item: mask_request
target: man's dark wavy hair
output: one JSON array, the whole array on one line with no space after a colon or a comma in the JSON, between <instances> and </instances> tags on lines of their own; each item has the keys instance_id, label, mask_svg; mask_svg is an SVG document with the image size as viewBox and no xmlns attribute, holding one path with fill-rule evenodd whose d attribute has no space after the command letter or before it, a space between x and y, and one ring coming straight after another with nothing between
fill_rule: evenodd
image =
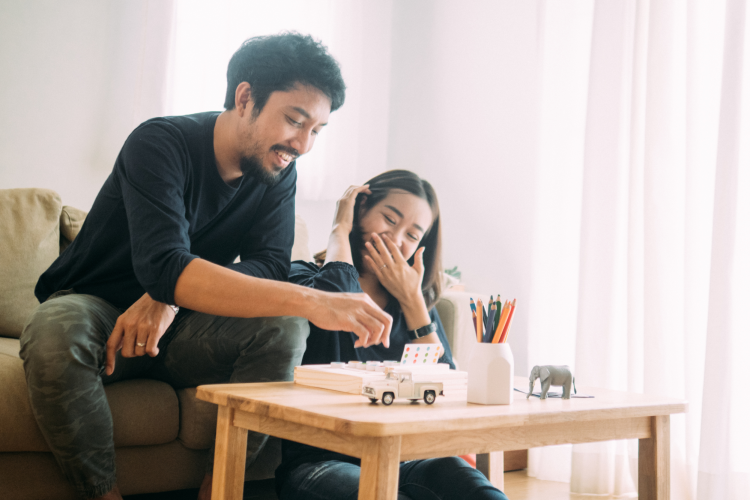
<instances>
[{"instance_id":1,"label":"man's dark wavy hair","mask_svg":"<svg viewBox=\"0 0 750 500\"><path fill-rule=\"evenodd\" d=\"M227 73L227 89L224 106L228 110L235 108L235 95L237 87L241 82L249 83L254 103L254 113L259 115L273 91L288 91L298 84L310 85L318 89L331 99L331 111L335 111L343 105L345 98L345 86L338 63L329 53L325 46L308 35L304 35L294 32L285 32L277 35L253 37L245 41L233 55L229 63Z\"/></svg>"}]
</instances>

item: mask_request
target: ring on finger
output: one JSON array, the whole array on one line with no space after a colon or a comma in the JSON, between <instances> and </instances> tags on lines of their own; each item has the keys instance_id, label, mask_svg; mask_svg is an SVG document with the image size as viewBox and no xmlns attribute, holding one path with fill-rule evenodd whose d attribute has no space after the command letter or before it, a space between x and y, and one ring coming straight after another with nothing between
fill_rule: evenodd
<instances>
[{"instance_id":1,"label":"ring on finger","mask_svg":"<svg viewBox=\"0 0 750 500\"><path fill-rule=\"evenodd\" d=\"M387 267L387 264L385 264L381 267L380 268L381 270Z\"/></svg>"},{"instance_id":2,"label":"ring on finger","mask_svg":"<svg viewBox=\"0 0 750 500\"><path fill-rule=\"evenodd\" d=\"M141 347L145 347L146 345L145 341L144 343L137 342L139 343L136 343L136 346Z\"/></svg>"}]
</instances>

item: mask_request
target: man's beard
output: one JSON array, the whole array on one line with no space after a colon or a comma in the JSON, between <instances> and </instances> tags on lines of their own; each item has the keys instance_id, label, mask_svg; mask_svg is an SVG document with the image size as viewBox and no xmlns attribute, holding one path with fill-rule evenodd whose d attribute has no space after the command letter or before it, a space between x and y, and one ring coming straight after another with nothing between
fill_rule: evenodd
<instances>
[{"instance_id":1,"label":"man's beard","mask_svg":"<svg viewBox=\"0 0 750 500\"><path fill-rule=\"evenodd\" d=\"M253 176L257 178L262 183L269 186L275 186L279 181L282 170L272 172L264 168L257 156L253 155L248 157L243 156L240 160L240 168L243 174Z\"/></svg>"}]
</instances>

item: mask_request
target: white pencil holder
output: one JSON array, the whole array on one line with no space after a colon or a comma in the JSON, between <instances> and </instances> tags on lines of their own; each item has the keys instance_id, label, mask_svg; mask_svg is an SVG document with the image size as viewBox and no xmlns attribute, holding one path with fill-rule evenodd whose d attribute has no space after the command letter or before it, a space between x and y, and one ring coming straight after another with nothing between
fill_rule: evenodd
<instances>
[{"instance_id":1,"label":"white pencil holder","mask_svg":"<svg viewBox=\"0 0 750 500\"><path fill-rule=\"evenodd\" d=\"M514 358L508 343L475 343L473 347L468 366L468 387L467 402L472 403L494 405L512 404L513 399Z\"/></svg>"}]
</instances>

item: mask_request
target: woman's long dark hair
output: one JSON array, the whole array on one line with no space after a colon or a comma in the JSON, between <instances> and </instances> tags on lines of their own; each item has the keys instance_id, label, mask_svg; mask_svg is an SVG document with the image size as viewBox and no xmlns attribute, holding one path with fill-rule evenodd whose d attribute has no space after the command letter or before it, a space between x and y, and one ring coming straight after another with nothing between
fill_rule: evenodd
<instances>
[{"instance_id":1,"label":"woman's long dark hair","mask_svg":"<svg viewBox=\"0 0 750 500\"><path fill-rule=\"evenodd\" d=\"M354 265L357 270L361 272L363 268L362 257L362 250L364 246L363 234L359 222L361 213L366 213L395 190L405 191L425 200L431 208L433 218L432 223L424 235L420 243L420 247L425 247L423 258L424 268L424 275L422 285L422 291L427 308L431 309L437 301L442 290L441 234L440 213L437 196L431 184L414 173L406 170L392 170L383 173L366 182L371 192L369 195L359 194L355 202L353 229L349 237ZM325 261L325 250L313 256L317 262ZM409 265L413 265L414 255L408 261Z\"/></svg>"}]
</instances>

